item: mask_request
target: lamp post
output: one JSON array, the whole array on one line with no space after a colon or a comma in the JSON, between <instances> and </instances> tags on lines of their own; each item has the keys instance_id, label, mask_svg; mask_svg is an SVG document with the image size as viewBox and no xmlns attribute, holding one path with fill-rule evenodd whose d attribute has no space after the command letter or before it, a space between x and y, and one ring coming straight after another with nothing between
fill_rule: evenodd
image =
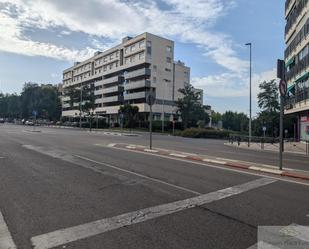
<instances>
[{"instance_id":1,"label":"lamp post","mask_svg":"<svg viewBox=\"0 0 309 249\"><path fill-rule=\"evenodd\" d=\"M252 43L247 43L244 45L249 46L250 50L250 75L249 94L250 98L249 96L249 132L248 147L250 147L252 135Z\"/></svg>"},{"instance_id":2,"label":"lamp post","mask_svg":"<svg viewBox=\"0 0 309 249\"><path fill-rule=\"evenodd\" d=\"M82 127L82 84L81 82L80 93L80 116L79 125L81 129Z\"/></svg>"}]
</instances>

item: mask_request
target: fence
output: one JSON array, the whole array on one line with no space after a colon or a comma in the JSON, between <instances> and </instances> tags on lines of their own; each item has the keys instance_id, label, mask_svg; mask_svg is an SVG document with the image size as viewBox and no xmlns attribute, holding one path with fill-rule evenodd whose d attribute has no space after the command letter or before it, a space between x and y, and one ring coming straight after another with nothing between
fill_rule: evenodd
<instances>
[{"instance_id":1,"label":"fence","mask_svg":"<svg viewBox=\"0 0 309 249\"><path fill-rule=\"evenodd\" d=\"M266 150L279 151L279 147L280 139L277 137L262 137L252 136L251 139L250 147L252 147L256 149ZM309 140L301 141L299 142L294 139L284 139L284 143L283 150L287 152L301 153L307 155L309 155ZM230 134L229 139L229 143L231 144L235 144L239 147L249 147L249 136L247 136L236 134Z\"/></svg>"}]
</instances>

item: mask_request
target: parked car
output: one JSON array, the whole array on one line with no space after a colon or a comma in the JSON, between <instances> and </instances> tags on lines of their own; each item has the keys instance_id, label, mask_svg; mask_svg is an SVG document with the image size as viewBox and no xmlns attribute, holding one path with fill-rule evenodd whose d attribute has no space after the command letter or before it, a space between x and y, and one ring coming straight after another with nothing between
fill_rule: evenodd
<instances>
[{"instance_id":1,"label":"parked car","mask_svg":"<svg viewBox=\"0 0 309 249\"><path fill-rule=\"evenodd\" d=\"M2 118L0 118L0 123L4 123L6 121Z\"/></svg>"},{"instance_id":2,"label":"parked car","mask_svg":"<svg viewBox=\"0 0 309 249\"><path fill-rule=\"evenodd\" d=\"M34 124L32 121L28 120L24 123L27 125L33 126Z\"/></svg>"}]
</instances>

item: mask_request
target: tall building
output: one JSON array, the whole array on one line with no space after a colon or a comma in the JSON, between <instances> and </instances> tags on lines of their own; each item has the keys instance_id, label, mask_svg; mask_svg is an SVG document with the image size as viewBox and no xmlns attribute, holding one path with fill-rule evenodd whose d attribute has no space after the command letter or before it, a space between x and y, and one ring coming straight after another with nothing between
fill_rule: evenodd
<instances>
[{"instance_id":1,"label":"tall building","mask_svg":"<svg viewBox=\"0 0 309 249\"><path fill-rule=\"evenodd\" d=\"M298 137L302 140L309 140L309 42L308 38L309 30L309 0L286 0L285 5L285 15L286 19L285 34L286 49L285 52L286 78L288 85L288 95L285 108L285 114L296 114L298 118L297 127L297 131Z\"/></svg>"},{"instance_id":2,"label":"tall building","mask_svg":"<svg viewBox=\"0 0 309 249\"><path fill-rule=\"evenodd\" d=\"M172 114L176 112L175 102L180 96L178 89L183 88L185 84L190 84L190 68L180 61L174 62L174 42L170 40L148 33L144 33L133 38L129 37L124 38L120 44L103 52L96 52L94 56L82 62L75 63L74 66L63 71L63 107L62 116L66 117L79 116L79 103L72 103L67 93L72 88L79 89L90 85L94 90L95 98L95 108L94 113L108 117L113 122L117 122L119 107L126 103L138 106L140 113L144 114L144 118L147 119L149 114L149 107L146 101L147 92L154 91L156 96L156 101L153 107L154 119L161 119L164 112L164 117L168 120L172 118Z\"/></svg>"}]
</instances>

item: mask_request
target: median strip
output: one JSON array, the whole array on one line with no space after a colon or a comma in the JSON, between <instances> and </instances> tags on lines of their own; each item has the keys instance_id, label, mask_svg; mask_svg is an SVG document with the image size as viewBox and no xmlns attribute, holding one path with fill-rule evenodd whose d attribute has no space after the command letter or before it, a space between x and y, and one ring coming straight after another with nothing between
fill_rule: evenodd
<instances>
[{"instance_id":1,"label":"median strip","mask_svg":"<svg viewBox=\"0 0 309 249\"><path fill-rule=\"evenodd\" d=\"M191 153L182 152L157 148L153 149L149 149L144 146L139 145L117 144L112 144L107 146L122 149L126 149L134 151L139 151L147 153L160 155L163 156L167 156L176 158L180 158L191 161L211 163L233 168L237 168L243 170L251 171L255 171L263 173L278 175L280 176L294 178L302 180L309 180L309 171L286 168L282 170L277 169L275 166L262 164L259 166L261 164L254 163L235 160L226 159L222 158L212 158L208 156L204 155L199 155Z\"/></svg>"}]
</instances>

